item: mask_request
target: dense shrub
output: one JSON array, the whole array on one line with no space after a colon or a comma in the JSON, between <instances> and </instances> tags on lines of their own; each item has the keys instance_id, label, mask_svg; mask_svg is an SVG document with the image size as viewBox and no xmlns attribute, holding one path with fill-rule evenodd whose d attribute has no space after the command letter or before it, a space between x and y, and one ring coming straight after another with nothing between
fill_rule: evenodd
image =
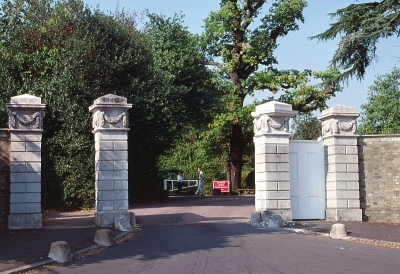
<instances>
[{"instance_id":1,"label":"dense shrub","mask_svg":"<svg viewBox=\"0 0 400 274\"><path fill-rule=\"evenodd\" d=\"M88 109L95 99L109 93L113 93L127 97L131 100L137 96L145 96L146 92L153 88L151 79L155 78L151 65L151 48L145 35L135 30L129 22L123 22L97 11L93 12L86 8L81 1L74 0L56 1L17 1L4 1L0 18L3 32L3 41L0 49L1 75L2 82L1 91L2 106L13 96L28 93L42 98L42 103L46 104L42 150L42 165L43 205L47 207L63 207L68 208L91 207L94 203L94 145L91 124L92 119Z\"/></svg>"}]
</instances>

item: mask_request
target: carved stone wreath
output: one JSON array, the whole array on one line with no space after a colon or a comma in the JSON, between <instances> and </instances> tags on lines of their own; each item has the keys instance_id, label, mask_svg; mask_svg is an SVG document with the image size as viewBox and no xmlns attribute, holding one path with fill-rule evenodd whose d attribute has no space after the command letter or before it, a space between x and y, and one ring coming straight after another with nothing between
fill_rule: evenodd
<instances>
[{"instance_id":1,"label":"carved stone wreath","mask_svg":"<svg viewBox=\"0 0 400 274\"><path fill-rule=\"evenodd\" d=\"M284 133L289 131L289 118L287 117L274 118L274 119L266 115L262 116L254 119L255 129L255 133L259 132L264 133L268 133L272 131L272 129L278 130L283 129Z\"/></svg>"},{"instance_id":2,"label":"carved stone wreath","mask_svg":"<svg viewBox=\"0 0 400 274\"><path fill-rule=\"evenodd\" d=\"M19 125L23 125L26 128L41 129L43 124L42 119L41 113L39 112L35 112L32 114L28 114L20 113L21 115L17 114L17 112L13 111L14 112L9 111L9 127L14 128L19 128ZM30 127L28 126L33 125Z\"/></svg>"},{"instance_id":3,"label":"carved stone wreath","mask_svg":"<svg viewBox=\"0 0 400 274\"><path fill-rule=\"evenodd\" d=\"M324 136L328 133L333 134L342 134L342 133L346 135L351 134L356 134L357 132L357 125L355 120L335 119L334 119L327 121L323 122L322 127L322 132Z\"/></svg>"},{"instance_id":4,"label":"carved stone wreath","mask_svg":"<svg viewBox=\"0 0 400 274\"><path fill-rule=\"evenodd\" d=\"M121 127L126 129L129 123L128 118L128 113L124 112L115 117L111 117L106 114L105 112L100 111L93 113L93 128L102 127L104 127L105 122L106 122L111 125L115 126L117 124L122 120Z\"/></svg>"}]
</instances>

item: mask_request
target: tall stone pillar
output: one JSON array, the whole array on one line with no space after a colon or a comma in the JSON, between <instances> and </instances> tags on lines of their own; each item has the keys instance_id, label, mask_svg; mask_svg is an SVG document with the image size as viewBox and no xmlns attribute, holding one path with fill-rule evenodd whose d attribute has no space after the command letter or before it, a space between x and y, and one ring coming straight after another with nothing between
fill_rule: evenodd
<instances>
[{"instance_id":1,"label":"tall stone pillar","mask_svg":"<svg viewBox=\"0 0 400 274\"><path fill-rule=\"evenodd\" d=\"M281 215L284 220L292 220L292 213L290 199L290 182L289 159L289 118L295 116L298 112L292 110L292 106L288 104L272 101L256 107L256 111L252 113L254 120L255 167L255 207L256 211L262 211L267 210L277 214Z\"/></svg>"},{"instance_id":2,"label":"tall stone pillar","mask_svg":"<svg viewBox=\"0 0 400 274\"><path fill-rule=\"evenodd\" d=\"M122 216L126 216L129 221L128 184L128 133L129 129L128 110L133 106L127 103L127 98L109 94L95 100L93 105L88 108L93 114L93 130L95 141L95 181L96 203L95 222L98 227L109 227L113 226L117 217Z\"/></svg>"},{"instance_id":3,"label":"tall stone pillar","mask_svg":"<svg viewBox=\"0 0 400 274\"><path fill-rule=\"evenodd\" d=\"M42 118L45 107L40 98L26 94L14 97L12 97L10 103L6 105L9 117L9 128L11 145L10 154L10 214L8 218L8 227L11 229L30 229L42 227L41 201L41 142L43 130L43 125Z\"/></svg>"},{"instance_id":4,"label":"tall stone pillar","mask_svg":"<svg viewBox=\"0 0 400 274\"><path fill-rule=\"evenodd\" d=\"M322 124L322 132L325 149L326 173L326 195L327 199L326 220L331 221L362 221L362 211L360 208L359 185L358 153L357 140L357 127L356 120L359 115L354 108L340 105L335 106L323 111L321 116L318 117Z\"/></svg>"}]
</instances>

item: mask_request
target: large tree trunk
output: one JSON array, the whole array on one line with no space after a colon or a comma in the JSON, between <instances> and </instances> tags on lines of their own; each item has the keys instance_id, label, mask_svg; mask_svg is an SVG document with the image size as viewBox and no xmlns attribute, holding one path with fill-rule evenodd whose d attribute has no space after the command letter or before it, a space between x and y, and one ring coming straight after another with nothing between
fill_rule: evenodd
<instances>
[{"instance_id":1,"label":"large tree trunk","mask_svg":"<svg viewBox=\"0 0 400 274\"><path fill-rule=\"evenodd\" d=\"M230 142L229 160L228 167L229 165L228 171L230 174L231 187L232 191L236 191L240 187L241 183L241 174L243 163L242 159L243 157L243 153L245 142L244 142L240 125L234 122L232 124Z\"/></svg>"},{"instance_id":2,"label":"large tree trunk","mask_svg":"<svg viewBox=\"0 0 400 274\"><path fill-rule=\"evenodd\" d=\"M231 163L229 159L228 158L227 166L226 175L226 179L227 181L231 181L232 176L231 175Z\"/></svg>"}]
</instances>

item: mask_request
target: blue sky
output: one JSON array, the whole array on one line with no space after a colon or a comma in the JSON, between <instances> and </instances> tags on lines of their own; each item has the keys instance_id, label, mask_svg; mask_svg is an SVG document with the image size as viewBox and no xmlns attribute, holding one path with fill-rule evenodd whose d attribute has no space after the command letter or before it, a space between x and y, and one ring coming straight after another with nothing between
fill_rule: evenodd
<instances>
[{"instance_id":1,"label":"blue sky","mask_svg":"<svg viewBox=\"0 0 400 274\"><path fill-rule=\"evenodd\" d=\"M308 0L308 6L304 11L305 23L300 25L300 30L290 33L285 37L278 41L280 45L275 53L277 57L279 64L278 68L285 69L296 69L301 70L306 69L319 70L323 70L327 68L330 60L337 46L338 40L323 42L308 39L308 37L321 33L329 27L329 24L333 22L328 14L354 3L361 3L370 1L338 0ZM133 11L140 12L146 10L152 13L162 14L168 17L172 17L176 13L181 13L186 16L184 22L190 32L195 33L202 33L203 19L206 18L210 11L216 11L219 7L219 0L121 0L117 1L109 0L83 0L84 3L94 8L98 6L103 11L109 11L114 12L118 6L118 10ZM338 93L336 97L328 101L328 106L333 106L339 104L354 107L361 112L360 105L367 103L367 91L369 86L372 85L377 75L382 75L390 72L395 66L400 68L400 40L392 37L391 39L381 40L378 46L377 54L379 57L378 61L372 63L367 70L365 77L361 82L354 79L349 82L341 93ZM266 91L255 94L256 99L260 99L273 95ZM247 98L246 102L252 102L255 98Z\"/></svg>"}]
</instances>

